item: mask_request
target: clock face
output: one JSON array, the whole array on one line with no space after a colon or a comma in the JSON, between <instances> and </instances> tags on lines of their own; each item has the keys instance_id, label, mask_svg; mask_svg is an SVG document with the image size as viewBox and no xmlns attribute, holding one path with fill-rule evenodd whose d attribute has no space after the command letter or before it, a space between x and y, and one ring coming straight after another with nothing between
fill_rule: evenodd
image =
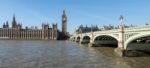
<instances>
[{"instance_id":1,"label":"clock face","mask_svg":"<svg viewBox=\"0 0 150 68\"><path fill-rule=\"evenodd\" d=\"M67 20L65 19L67 18L63 18L63 21Z\"/></svg>"}]
</instances>

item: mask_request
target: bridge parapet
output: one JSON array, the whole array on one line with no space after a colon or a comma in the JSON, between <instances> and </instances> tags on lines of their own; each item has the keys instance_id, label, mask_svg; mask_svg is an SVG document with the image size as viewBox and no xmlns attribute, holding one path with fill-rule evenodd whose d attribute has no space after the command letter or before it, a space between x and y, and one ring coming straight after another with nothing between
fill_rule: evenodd
<instances>
[{"instance_id":1,"label":"bridge parapet","mask_svg":"<svg viewBox=\"0 0 150 68\"><path fill-rule=\"evenodd\" d=\"M109 32L113 33L117 33L118 31L118 29L112 29L114 30L109 30L97 31L93 32L93 34L97 34L104 33L111 33ZM89 33L79 33L78 36L80 34L87 35L91 34L91 32L87 32Z\"/></svg>"},{"instance_id":2,"label":"bridge parapet","mask_svg":"<svg viewBox=\"0 0 150 68\"><path fill-rule=\"evenodd\" d=\"M125 31L137 31L146 30L150 30L150 26L149 25L145 26L137 27L125 28Z\"/></svg>"},{"instance_id":3,"label":"bridge parapet","mask_svg":"<svg viewBox=\"0 0 150 68\"><path fill-rule=\"evenodd\" d=\"M129 32L140 31L150 31L150 25L146 25L148 26L136 27L132 27L123 29L125 30L125 32ZM118 30L120 29L113 29L111 30L106 30L93 32L93 34L98 34L111 33L118 33ZM84 35L90 35L92 33L90 32L86 33L81 33ZM76 35L82 34L80 33Z\"/></svg>"}]
</instances>

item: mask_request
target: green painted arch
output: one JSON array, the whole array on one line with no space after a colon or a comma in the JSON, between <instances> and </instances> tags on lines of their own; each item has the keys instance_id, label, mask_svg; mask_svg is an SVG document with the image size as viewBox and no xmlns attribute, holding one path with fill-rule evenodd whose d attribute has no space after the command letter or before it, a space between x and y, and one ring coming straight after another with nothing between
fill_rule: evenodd
<instances>
[{"instance_id":1,"label":"green painted arch","mask_svg":"<svg viewBox=\"0 0 150 68\"><path fill-rule=\"evenodd\" d=\"M118 37L114 35L111 35L107 34L109 35L105 34L97 34L95 37L94 35L93 42L97 37L102 36L109 36L117 40L118 42Z\"/></svg>"},{"instance_id":2,"label":"green painted arch","mask_svg":"<svg viewBox=\"0 0 150 68\"><path fill-rule=\"evenodd\" d=\"M127 49L128 44L137 39L140 38L148 36L150 36L150 32L143 32L145 33L141 33L133 36L127 39L125 42L124 48Z\"/></svg>"}]
</instances>

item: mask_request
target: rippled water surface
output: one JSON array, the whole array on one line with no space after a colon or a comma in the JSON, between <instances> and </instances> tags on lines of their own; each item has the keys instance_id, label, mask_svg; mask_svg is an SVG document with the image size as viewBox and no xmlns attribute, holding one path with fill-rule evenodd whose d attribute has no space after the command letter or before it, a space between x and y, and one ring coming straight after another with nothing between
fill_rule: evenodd
<instances>
[{"instance_id":1,"label":"rippled water surface","mask_svg":"<svg viewBox=\"0 0 150 68\"><path fill-rule=\"evenodd\" d=\"M114 53L114 48L106 47L88 47L85 45L80 45L72 42L66 41L29 41L31 40L26 41L22 40L22 41L1 40L0 41L0 68L150 68L150 56L136 57L123 57L123 58L115 56Z\"/></svg>"}]
</instances>

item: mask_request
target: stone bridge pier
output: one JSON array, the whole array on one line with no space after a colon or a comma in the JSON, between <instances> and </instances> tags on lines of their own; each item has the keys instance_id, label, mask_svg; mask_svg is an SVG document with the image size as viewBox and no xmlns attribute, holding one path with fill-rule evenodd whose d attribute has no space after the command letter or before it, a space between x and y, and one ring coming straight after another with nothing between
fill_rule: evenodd
<instances>
[{"instance_id":1,"label":"stone bridge pier","mask_svg":"<svg viewBox=\"0 0 150 68\"><path fill-rule=\"evenodd\" d=\"M125 53L124 45L124 26L121 25L119 30L117 31L119 31L118 42L118 47L113 51L115 51L117 55L121 56L125 56L125 55L124 51Z\"/></svg>"}]
</instances>

